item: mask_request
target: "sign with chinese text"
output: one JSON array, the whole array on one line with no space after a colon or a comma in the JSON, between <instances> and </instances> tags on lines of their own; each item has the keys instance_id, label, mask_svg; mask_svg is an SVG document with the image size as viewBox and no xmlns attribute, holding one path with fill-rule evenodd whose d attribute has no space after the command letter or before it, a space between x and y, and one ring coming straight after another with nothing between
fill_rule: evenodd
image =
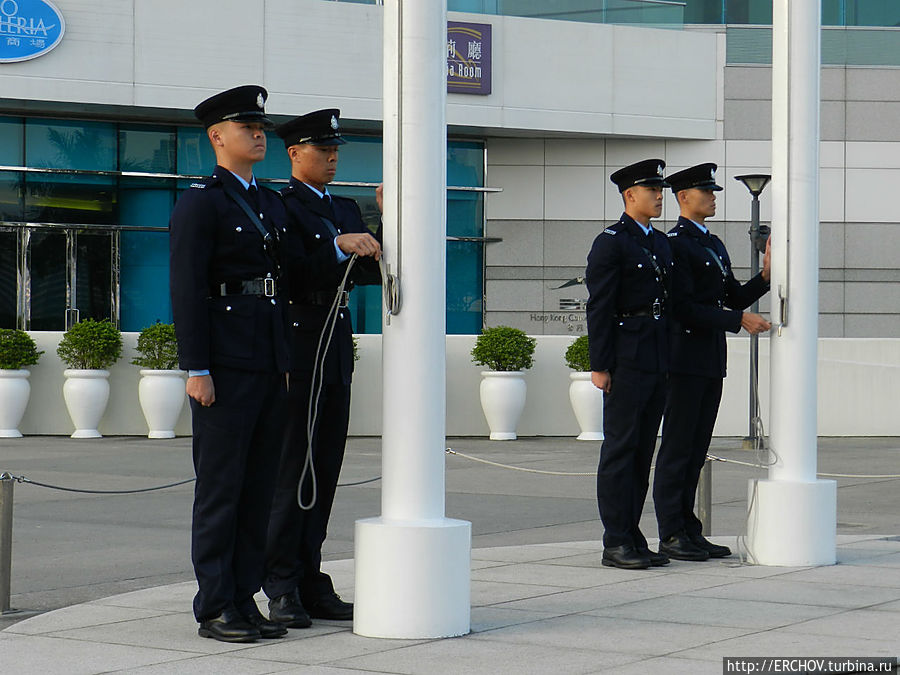
<instances>
[{"instance_id":1,"label":"sign with chinese text","mask_svg":"<svg viewBox=\"0 0 900 675\"><path fill-rule=\"evenodd\" d=\"M0 63L6 63L23 61L38 57L50 51L59 44L65 31L65 21L58 9L49 0L0 0Z\"/></svg>"},{"instance_id":2,"label":"sign with chinese text","mask_svg":"<svg viewBox=\"0 0 900 675\"><path fill-rule=\"evenodd\" d=\"M457 22L448 22L447 55L447 92L452 93L459 93L481 95L491 94L491 25Z\"/></svg>"}]
</instances>

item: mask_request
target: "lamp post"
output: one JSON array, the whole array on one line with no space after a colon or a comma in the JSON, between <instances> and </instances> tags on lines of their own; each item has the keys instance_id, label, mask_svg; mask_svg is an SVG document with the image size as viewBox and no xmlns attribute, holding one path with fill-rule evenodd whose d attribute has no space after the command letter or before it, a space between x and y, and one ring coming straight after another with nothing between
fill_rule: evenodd
<instances>
[{"instance_id":1,"label":"lamp post","mask_svg":"<svg viewBox=\"0 0 900 675\"><path fill-rule=\"evenodd\" d=\"M745 185L752 195L751 214L751 222L749 232L751 247L750 261L751 265L751 279L759 273L759 253L765 251L766 241L770 233L770 226L760 225L760 210L759 197L771 179L771 175L765 174L746 174L734 177ZM758 384L758 335L754 334L750 336L750 373L749 396L749 432L743 443L745 448L755 448L759 440L757 430L756 420L758 416L758 402L757 398ZM752 306L752 312L759 313L759 303L757 299Z\"/></svg>"}]
</instances>

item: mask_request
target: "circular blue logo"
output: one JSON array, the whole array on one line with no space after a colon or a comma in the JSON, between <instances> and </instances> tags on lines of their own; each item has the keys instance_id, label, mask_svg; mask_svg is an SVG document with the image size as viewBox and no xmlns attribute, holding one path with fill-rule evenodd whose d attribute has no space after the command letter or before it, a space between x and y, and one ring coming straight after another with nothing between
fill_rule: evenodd
<instances>
[{"instance_id":1,"label":"circular blue logo","mask_svg":"<svg viewBox=\"0 0 900 675\"><path fill-rule=\"evenodd\" d=\"M39 57L55 48L61 40L65 31L65 21L60 11L48 0L0 0L0 63L19 62Z\"/></svg>"}]
</instances>

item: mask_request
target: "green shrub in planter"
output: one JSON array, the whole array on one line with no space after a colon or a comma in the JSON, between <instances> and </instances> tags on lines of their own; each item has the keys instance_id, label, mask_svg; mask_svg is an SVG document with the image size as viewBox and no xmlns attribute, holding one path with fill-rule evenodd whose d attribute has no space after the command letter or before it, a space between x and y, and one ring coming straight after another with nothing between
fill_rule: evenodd
<instances>
[{"instance_id":1,"label":"green shrub in planter","mask_svg":"<svg viewBox=\"0 0 900 675\"><path fill-rule=\"evenodd\" d=\"M145 369L158 370L171 370L176 368L178 360L176 336L174 325L158 322L141 330L138 339L136 349L140 356L133 359L131 363Z\"/></svg>"},{"instance_id":2,"label":"green shrub in planter","mask_svg":"<svg viewBox=\"0 0 900 675\"><path fill-rule=\"evenodd\" d=\"M591 371L590 362L588 337L586 334L578 337L567 349L565 353L565 361L567 366L577 372L587 372Z\"/></svg>"},{"instance_id":3,"label":"green shrub in planter","mask_svg":"<svg viewBox=\"0 0 900 675\"><path fill-rule=\"evenodd\" d=\"M26 366L38 364L39 356L45 352L38 350L36 344L29 334L24 331L16 329L0 329L0 370L18 370Z\"/></svg>"},{"instance_id":4,"label":"green shrub in planter","mask_svg":"<svg viewBox=\"0 0 900 675\"><path fill-rule=\"evenodd\" d=\"M66 331L57 349L57 354L70 369L93 369L105 370L120 358L122 350L121 331L106 319L98 322L92 319L88 319L75 324Z\"/></svg>"},{"instance_id":5,"label":"green shrub in planter","mask_svg":"<svg viewBox=\"0 0 900 675\"><path fill-rule=\"evenodd\" d=\"M477 337L475 345L471 351L472 362L485 366L494 371L518 371L530 368L533 364L533 355L537 341L522 330L506 326L498 326L483 329L482 333Z\"/></svg>"}]
</instances>

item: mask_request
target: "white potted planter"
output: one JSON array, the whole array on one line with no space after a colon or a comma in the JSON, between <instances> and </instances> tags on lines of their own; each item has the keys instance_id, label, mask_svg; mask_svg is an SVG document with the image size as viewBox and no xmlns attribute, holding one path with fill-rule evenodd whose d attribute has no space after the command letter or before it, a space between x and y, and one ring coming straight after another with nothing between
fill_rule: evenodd
<instances>
[{"instance_id":1,"label":"white potted planter","mask_svg":"<svg viewBox=\"0 0 900 675\"><path fill-rule=\"evenodd\" d=\"M66 369L64 373L65 381L63 387L64 400L75 428L72 438L98 438L103 437L98 430L99 423L105 411L109 397L109 371L97 369Z\"/></svg>"},{"instance_id":2,"label":"white potted planter","mask_svg":"<svg viewBox=\"0 0 900 675\"><path fill-rule=\"evenodd\" d=\"M603 429L603 392L592 384L590 372L574 372L570 374L569 398L581 432L576 440L595 441L604 440Z\"/></svg>"},{"instance_id":3,"label":"white potted planter","mask_svg":"<svg viewBox=\"0 0 900 675\"><path fill-rule=\"evenodd\" d=\"M121 355L122 349L121 332L107 320L99 321L87 319L73 325L64 334L57 348L57 354L68 367L64 372L65 380L63 387L64 400L75 428L72 438L101 438L98 428L109 398L109 373L106 369L115 363Z\"/></svg>"},{"instance_id":4,"label":"white potted planter","mask_svg":"<svg viewBox=\"0 0 900 675\"><path fill-rule=\"evenodd\" d=\"M522 371L505 372L501 371L482 371L482 380L480 386L480 397L482 408L490 430L490 440L515 440L517 425L525 406L527 389Z\"/></svg>"},{"instance_id":5,"label":"white potted planter","mask_svg":"<svg viewBox=\"0 0 900 675\"><path fill-rule=\"evenodd\" d=\"M142 368L139 386L139 401L149 428L148 438L157 439L169 439L175 437L174 429L182 410L186 398L184 372L175 369L178 361L176 336L174 325L158 322L143 329L138 336L136 350L139 355L130 362Z\"/></svg>"},{"instance_id":6,"label":"white potted planter","mask_svg":"<svg viewBox=\"0 0 900 675\"><path fill-rule=\"evenodd\" d=\"M26 369L0 369L0 438L18 438L23 437L18 428L26 409L30 395L30 385L28 379L30 372Z\"/></svg>"},{"instance_id":7,"label":"white potted planter","mask_svg":"<svg viewBox=\"0 0 900 675\"><path fill-rule=\"evenodd\" d=\"M482 329L470 354L474 363L489 367L490 371L482 371L480 394L482 408L489 427L491 440L513 440L517 438L516 429L526 401L526 385L522 371L532 366L536 340L528 336L521 330L505 326Z\"/></svg>"},{"instance_id":8,"label":"white potted planter","mask_svg":"<svg viewBox=\"0 0 900 675\"><path fill-rule=\"evenodd\" d=\"M28 380L30 373L24 366L35 365L43 352L38 350L33 339L24 331L16 329L0 329L0 438L18 438L23 437L18 427L24 415L30 396L30 384Z\"/></svg>"},{"instance_id":9,"label":"white potted planter","mask_svg":"<svg viewBox=\"0 0 900 675\"><path fill-rule=\"evenodd\" d=\"M142 376L139 385L139 401L149 428L148 439L167 439L176 437L174 428L180 416L186 398L184 372L180 370L165 370L143 369L139 372Z\"/></svg>"},{"instance_id":10,"label":"white potted planter","mask_svg":"<svg viewBox=\"0 0 900 675\"><path fill-rule=\"evenodd\" d=\"M581 432L576 440L594 441L603 440L603 392L595 387L591 381L589 343L587 335L581 335L570 344L565 353L564 357L566 365L576 372L570 373L569 399Z\"/></svg>"}]
</instances>

